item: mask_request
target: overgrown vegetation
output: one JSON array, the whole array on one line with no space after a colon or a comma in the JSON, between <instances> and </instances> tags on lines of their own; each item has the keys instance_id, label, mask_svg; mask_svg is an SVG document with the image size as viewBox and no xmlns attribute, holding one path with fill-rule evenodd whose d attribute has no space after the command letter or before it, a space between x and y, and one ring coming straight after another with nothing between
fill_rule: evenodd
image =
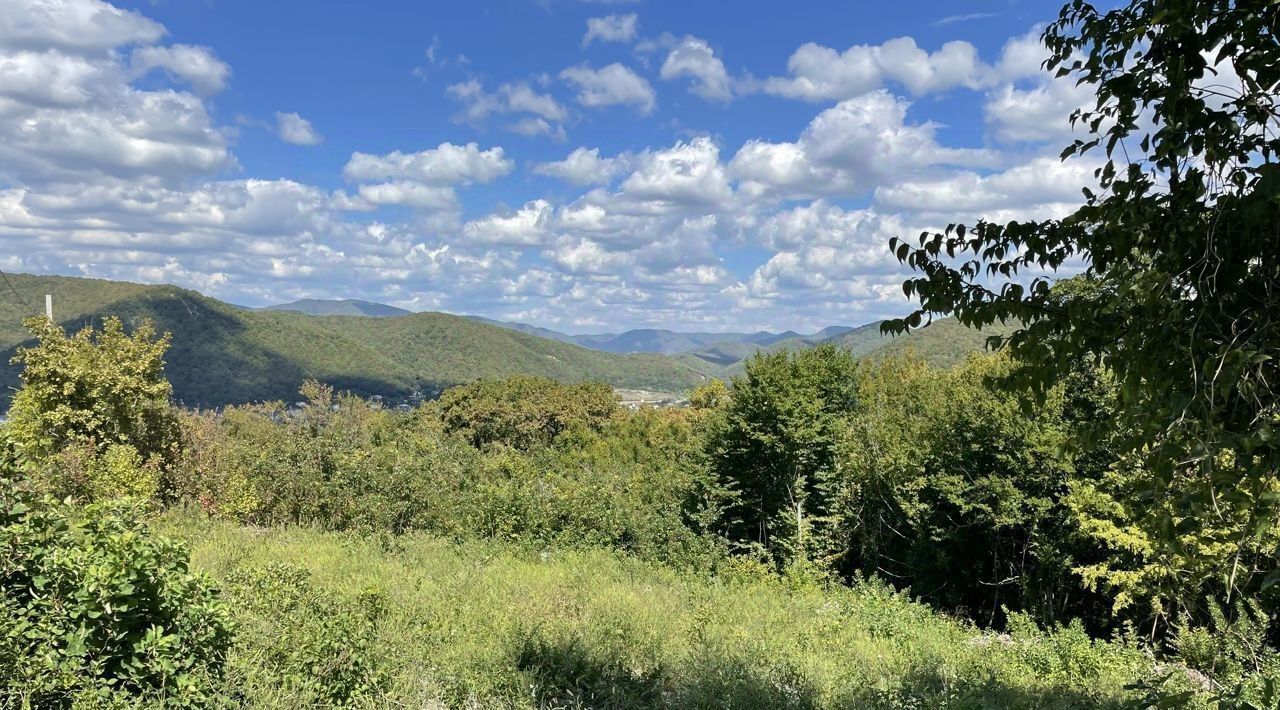
<instances>
[{"instance_id":1,"label":"overgrown vegetation","mask_svg":"<svg viewBox=\"0 0 1280 710\"><path fill-rule=\"evenodd\" d=\"M825 707L1280 707L1280 539L1274 299L1277 285L1274 90L1280 78L1276 4L1139 0L1107 14L1073 1L1044 35L1056 65L1099 88L1098 108L1079 115L1093 135L1067 153L1105 145L1104 189L1070 219L1039 224L956 226L896 250L923 275L905 284L923 308L888 329L911 329L933 313L955 313L958 324L1006 327L1006 350L940 369L910 354L860 360L834 345L756 355L737 378L696 388L687 409L621 409L604 386L525 376L475 381L404 414L309 380L298 402L232 407L216 413L175 409L161 365L169 340L147 324L128 335L117 320L69 337L54 323L31 321L35 345L19 353L24 382L2 440L0 503L0 695L6 707L190 706ZM1052 284L1043 277L993 290L989 280L1082 255L1091 257L1084 275ZM1208 93L1198 82L1226 58L1242 81L1239 97ZM1138 132L1144 110L1156 119L1136 161L1118 165L1112 149Z\"/></svg>"}]
</instances>

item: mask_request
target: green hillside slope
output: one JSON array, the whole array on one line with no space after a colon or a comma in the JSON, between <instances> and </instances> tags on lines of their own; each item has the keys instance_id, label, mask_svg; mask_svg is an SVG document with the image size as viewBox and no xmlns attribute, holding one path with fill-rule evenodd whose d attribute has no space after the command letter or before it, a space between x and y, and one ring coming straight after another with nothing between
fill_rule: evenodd
<instances>
[{"instance_id":1,"label":"green hillside slope","mask_svg":"<svg viewBox=\"0 0 1280 710\"><path fill-rule=\"evenodd\" d=\"M936 367L945 368L957 365L974 352L984 352L986 339L993 335L1003 335L1010 331L1009 327L992 326L980 331L968 328L952 318L943 318L925 327L902 336L883 338L879 345L866 353L871 357L883 357L912 351L926 362Z\"/></svg>"},{"instance_id":2,"label":"green hillside slope","mask_svg":"<svg viewBox=\"0 0 1280 710\"><path fill-rule=\"evenodd\" d=\"M303 299L289 303L267 306L259 310L299 312L310 315L337 315L379 317L395 317L409 315L411 311L389 305L354 299L331 300L319 299Z\"/></svg>"},{"instance_id":3,"label":"green hillside slope","mask_svg":"<svg viewBox=\"0 0 1280 710\"><path fill-rule=\"evenodd\" d=\"M826 339L816 339L800 337L782 339L765 346L742 343L723 344L682 354L679 359L707 376L726 379L742 374L749 358L757 353L801 350L822 343L830 343L848 350L857 358L876 358L912 352L932 366L946 368L961 363L969 354L984 351L986 338L994 334L1005 334L1009 329L999 327L978 331L966 328L950 317L905 335L893 337L881 334L879 320Z\"/></svg>"},{"instance_id":4,"label":"green hillside slope","mask_svg":"<svg viewBox=\"0 0 1280 710\"><path fill-rule=\"evenodd\" d=\"M76 278L9 275L10 281L27 302L25 306L0 283L0 383L5 401L18 383L18 369L8 363L15 348L28 338L20 319L42 311L44 293L55 295L55 318L71 331L115 314L130 324L152 317L160 329L174 334L166 368L178 399L190 406L210 406L259 400L294 399L302 380L314 378L363 395L405 396L416 390L431 394L446 386L482 377L496 377L519 373L550 377L564 381L598 380L620 387L680 392L706 379L684 363L656 355L625 356L593 351L442 313L424 313L395 318L371 318L355 316L314 316L282 311L249 311L173 286L148 286Z\"/></svg>"}]
</instances>

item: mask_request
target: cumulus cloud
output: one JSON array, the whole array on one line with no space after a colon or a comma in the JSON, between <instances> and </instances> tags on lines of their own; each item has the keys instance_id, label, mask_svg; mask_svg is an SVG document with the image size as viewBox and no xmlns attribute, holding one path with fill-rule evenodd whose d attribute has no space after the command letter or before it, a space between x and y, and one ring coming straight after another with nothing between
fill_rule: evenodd
<instances>
[{"instance_id":1,"label":"cumulus cloud","mask_svg":"<svg viewBox=\"0 0 1280 710\"><path fill-rule=\"evenodd\" d=\"M630 42L636 37L638 25L638 19L635 13L625 15L611 14L605 17L591 18L587 20L587 31L582 40L582 47L586 47L596 40L603 42Z\"/></svg>"},{"instance_id":2,"label":"cumulus cloud","mask_svg":"<svg viewBox=\"0 0 1280 710\"><path fill-rule=\"evenodd\" d=\"M730 174L739 180L744 193L757 197L795 198L835 194L856 195L886 181L911 174L924 168L942 165L993 165L1000 159L997 155L987 150L946 148L936 141L936 125L930 123L910 124L906 119L909 103L881 89L847 100L821 112L811 121L797 141L777 143L757 140L746 142L729 163Z\"/></svg>"},{"instance_id":3,"label":"cumulus cloud","mask_svg":"<svg viewBox=\"0 0 1280 710\"><path fill-rule=\"evenodd\" d=\"M921 212L948 216L948 220L985 218L993 221L1028 220L1062 216L1081 203L1083 187L1098 189L1094 171L1101 165L1094 159L1077 159L1062 161L1055 157L1039 157L1006 170L984 175L966 170L928 180L908 180L876 188L875 201L878 208L897 212Z\"/></svg>"},{"instance_id":4,"label":"cumulus cloud","mask_svg":"<svg viewBox=\"0 0 1280 710\"><path fill-rule=\"evenodd\" d=\"M179 44L166 47L140 47L133 50L130 62L131 68L139 75L157 69L162 70L170 76L188 83L201 94L212 94L223 90L231 73L230 67L217 58L209 48Z\"/></svg>"},{"instance_id":5,"label":"cumulus cloud","mask_svg":"<svg viewBox=\"0 0 1280 710\"><path fill-rule=\"evenodd\" d=\"M374 205L399 205L423 209L446 209L454 207L456 202L456 193L452 188L406 180L360 185L357 193L364 202Z\"/></svg>"},{"instance_id":6,"label":"cumulus cloud","mask_svg":"<svg viewBox=\"0 0 1280 710\"><path fill-rule=\"evenodd\" d=\"M515 114L524 116L503 126L506 131L528 136L548 135L562 140L565 136L564 122L569 118L569 111L552 96L538 91L523 81L502 84L494 91L489 93L476 78L447 87L446 94L464 105L455 120L479 125L494 114Z\"/></svg>"},{"instance_id":7,"label":"cumulus cloud","mask_svg":"<svg viewBox=\"0 0 1280 710\"><path fill-rule=\"evenodd\" d=\"M616 105L633 105L643 114L651 113L656 106L656 93L647 80L621 64L614 63L596 70L585 64L563 70L559 76L577 89L577 100L580 105L592 108L598 108Z\"/></svg>"},{"instance_id":8,"label":"cumulus cloud","mask_svg":"<svg viewBox=\"0 0 1280 710\"><path fill-rule=\"evenodd\" d=\"M136 12L123 10L101 0L62 0L47 2L30 2L22 0L5 0L0 6L0 47L7 49L50 49L71 53L101 53L128 44L148 45L159 41L166 33L164 27Z\"/></svg>"},{"instance_id":9,"label":"cumulus cloud","mask_svg":"<svg viewBox=\"0 0 1280 710\"><path fill-rule=\"evenodd\" d=\"M700 137L691 141L678 143L671 148L652 152L642 157L639 167L624 180L621 186L622 195L635 202L644 203L649 210L666 210L677 205L723 205L732 195L725 170L719 159L719 149L709 138Z\"/></svg>"},{"instance_id":10,"label":"cumulus cloud","mask_svg":"<svg viewBox=\"0 0 1280 710\"><path fill-rule=\"evenodd\" d=\"M284 141L290 144L308 146L321 143L323 138L313 127L311 123L296 113L275 112L277 135Z\"/></svg>"},{"instance_id":11,"label":"cumulus cloud","mask_svg":"<svg viewBox=\"0 0 1280 710\"><path fill-rule=\"evenodd\" d=\"M465 184L490 182L511 172L514 166L513 162L505 157L503 149L499 146L482 151L475 142L462 146L446 142L434 148L412 153L396 151L380 156L358 152L353 154L344 169L343 174L349 181L364 182L392 179L402 179L429 184Z\"/></svg>"},{"instance_id":12,"label":"cumulus cloud","mask_svg":"<svg viewBox=\"0 0 1280 710\"><path fill-rule=\"evenodd\" d=\"M630 161L629 156L601 157L599 149L581 147L576 149L563 160L538 164L532 169L535 173L559 178L575 185L590 185L607 183L621 171L626 169Z\"/></svg>"},{"instance_id":13,"label":"cumulus cloud","mask_svg":"<svg viewBox=\"0 0 1280 710\"><path fill-rule=\"evenodd\" d=\"M790 56L787 63L788 76L772 77L747 84L751 90L810 101L843 100L892 84L900 85L916 96L956 88L981 89L997 83L1037 74L1044 55L1037 33L1033 32L1006 45L998 62L993 65L981 61L974 45L963 41L951 41L931 53L920 47L912 37L895 38L878 45L855 45L841 51L814 43L803 44Z\"/></svg>"},{"instance_id":14,"label":"cumulus cloud","mask_svg":"<svg viewBox=\"0 0 1280 710\"><path fill-rule=\"evenodd\" d=\"M688 77L692 79L690 90L694 94L711 101L729 101L732 97L731 83L723 61L718 58L705 40L693 37L685 37L668 54L660 70L660 77L666 80Z\"/></svg>"},{"instance_id":15,"label":"cumulus cloud","mask_svg":"<svg viewBox=\"0 0 1280 710\"><path fill-rule=\"evenodd\" d=\"M466 223L463 228L462 235L467 242L484 244L508 246L530 246L538 244L543 241L547 234L547 229L552 217L552 207L546 200L535 200L526 204L520 209L508 214L496 214Z\"/></svg>"},{"instance_id":16,"label":"cumulus cloud","mask_svg":"<svg viewBox=\"0 0 1280 710\"><path fill-rule=\"evenodd\" d=\"M493 92L487 92L479 81L472 79L467 81L449 86L446 90L446 94L465 105L460 118L470 122L479 122L496 113L528 113L552 122L563 122L568 116L568 111L548 94L538 92L525 82L504 83Z\"/></svg>"}]
</instances>

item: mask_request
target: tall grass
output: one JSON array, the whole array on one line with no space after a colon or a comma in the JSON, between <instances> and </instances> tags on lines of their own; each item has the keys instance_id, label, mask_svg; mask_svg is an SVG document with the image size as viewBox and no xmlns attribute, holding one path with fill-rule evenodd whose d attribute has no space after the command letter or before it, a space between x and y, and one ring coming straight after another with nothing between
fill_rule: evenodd
<instances>
[{"instance_id":1,"label":"tall grass","mask_svg":"<svg viewBox=\"0 0 1280 710\"><path fill-rule=\"evenodd\" d=\"M237 641L227 681L229 695L247 707L288 707L334 703L384 707L993 708L1118 707L1126 684L1150 677L1152 663L1133 643L1093 641L1078 627L1043 633L1026 624L1007 637L979 631L871 582L844 588L801 575L779 577L742 562L715 577L691 575L615 553L589 550L536 552L491 542L455 543L418 535L364 537L298 528L255 529L173 514L158 523L162 531L192 543L192 567L222 581L237 616ZM311 649L317 658L302 658L296 649Z\"/></svg>"}]
</instances>

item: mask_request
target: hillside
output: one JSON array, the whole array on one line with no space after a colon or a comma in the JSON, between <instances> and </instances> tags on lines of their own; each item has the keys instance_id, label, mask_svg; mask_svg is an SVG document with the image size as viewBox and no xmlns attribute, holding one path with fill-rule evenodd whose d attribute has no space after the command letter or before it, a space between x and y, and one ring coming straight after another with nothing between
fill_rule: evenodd
<instances>
[{"instance_id":1,"label":"hillside","mask_svg":"<svg viewBox=\"0 0 1280 710\"><path fill-rule=\"evenodd\" d=\"M28 304L24 307L6 288L0 302L0 384L6 395L18 384L18 368L8 363L15 348L28 338L20 319L42 310L44 293L54 294L56 319L71 331L113 314L132 324L151 317L160 329L174 334L166 369L178 399L190 406L212 406L250 401L296 398L297 389L305 379L314 378L363 395L406 396L417 390L429 395L446 386L482 377L499 377L518 373L544 376L563 381L598 380L619 387L678 392L702 382L705 377L673 359L652 355L618 355L593 351L442 313L422 313L393 318L307 315L283 311L247 311L181 288L62 277L10 275L9 279Z\"/></svg>"},{"instance_id":2,"label":"hillside","mask_svg":"<svg viewBox=\"0 0 1280 710\"><path fill-rule=\"evenodd\" d=\"M965 327L953 318L945 318L905 335L896 337L882 336L882 340L865 354L876 358L901 354L911 351L933 366L943 368L951 367L963 361L972 353L984 351L987 338L993 335L1002 335L1010 332L1010 327L992 326L980 331ZM838 338L837 343L844 345Z\"/></svg>"},{"instance_id":3,"label":"hillside","mask_svg":"<svg viewBox=\"0 0 1280 710\"><path fill-rule=\"evenodd\" d=\"M263 307L259 310L286 311L302 313L309 315L334 315L380 317L394 317L410 315L411 311L384 304L354 299L329 300L319 299L303 299L294 302Z\"/></svg>"},{"instance_id":4,"label":"hillside","mask_svg":"<svg viewBox=\"0 0 1280 710\"><path fill-rule=\"evenodd\" d=\"M1007 328L991 328L981 331L966 328L953 319L943 318L930 325L902 336L885 336L880 331L880 320L840 332L833 337L821 338L799 336L774 340L766 346L740 343L723 344L686 353L679 356L682 361L712 377L727 378L742 374L748 358L755 354L798 350L826 343L847 349L857 358L878 358L912 352L930 365L941 368L951 367L961 362L972 353L984 351L987 336L1009 332Z\"/></svg>"},{"instance_id":5,"label":"hillside","mask_svg":"<svg viewBox=\"0 0 1280 710\"><path fill-rule=\"evenodd\" d=\"M475 315L465 316L472 320L490 325L514 330L538 337L569 343L582 345L576 341L574 336L550 329L517 322L501 321Z\"/></svg>"}]
</instances>

